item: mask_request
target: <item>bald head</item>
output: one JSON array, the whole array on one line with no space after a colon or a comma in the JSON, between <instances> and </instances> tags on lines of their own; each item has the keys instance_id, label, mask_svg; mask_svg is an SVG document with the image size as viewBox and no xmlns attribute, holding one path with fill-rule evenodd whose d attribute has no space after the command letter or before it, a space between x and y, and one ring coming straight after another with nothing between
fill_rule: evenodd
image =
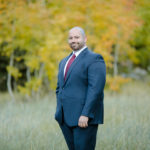
<instances>
[{"instance_id":1,"label":"bald head","mask_svg":"<svg viewBox=\"0 0 150 150\"><path fill-rule=\"evenodd\" d=\"M74 30L78 30L81 34L84 38L85 37L85 33L83 29L80 27L76 27L78 26L72 28L68 31L70 32Z\"/></svg>"},{"instance_id":2,"label":"bald head","mask_svg":"<svg viewBox=\"0 0 150 150\"><path fill-rule=\"evenodd\" d=\"M79 50L83 47L85 46L87 38L86 40L86 38L84 30L80 27L73 27L73 28L69 30L69 33L68 42L71 48L75 51Z\"/></svg>"}]
</instances>

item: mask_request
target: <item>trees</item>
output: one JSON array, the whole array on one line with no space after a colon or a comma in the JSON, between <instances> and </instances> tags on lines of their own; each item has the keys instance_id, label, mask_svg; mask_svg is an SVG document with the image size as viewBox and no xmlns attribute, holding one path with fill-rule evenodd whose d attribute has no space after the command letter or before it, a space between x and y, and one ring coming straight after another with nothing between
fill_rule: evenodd
<instances>
[{"instance_id":1,"label":"trees","mask_svg":"<svg viewBox=\"0 0 150 150\"><path fill-rule=\"evenodd\" d=\"M109 87L113 90L119 90L120 88L119 84L120 85L128 80L124 79L119 76L118 69L118 64L119 66L120 64L122 68L124 63L129 60L132 62L133 61L137 61L137 59L135 53L135 49L130 45L129 41L134 32L136 28L140 26L140 22L136 14L135 2L131 0L112 0L108 2L106 1L100 1L96 0L92 2L91 2L90 6L94 11L93 13L91 10L90 16L89 16L93 23L91 27L89 28L91 29L89 35L92 35L91 41L92 41L91 44L95 51L102 54L106 60L108 76L107 79ZM93 43L92 39L95 39ZM113 80L112 77L112 76L109 75L113 75Z\"/></svg>"},{"instance_id":2,"label":"trees","mask_svg":"<svg viewBox=\"0 0 150 150\"><path fill-rule=\"evenodd\" d=\"M119 76L118 65L122 67L127 61L136 62L140 62L135 51L136 46L133 47L129 41L135 29L141 25L136 14L136 4L134 0L110 0L109 2L104 0L96 0L90 1L80 0L74 1L72 0L68 1L64 0L60 1L58 0L54 1L46 0L19 0L21 1L13 0L0 0L0 41L1 48L0 54L8 58L9 61L6 67L8 72L8 87L12 87L13 81L17 86L19 91L25 94L28 98L32 96L38 97L40 91L41 91L43 84L49 89L50 87L54 89L56 84L57 68L59 60L66 56L70 52L67 41L68 30L74 26L80 26L84 28L88 38L88 43L89 48L103 55L107 65L108 81L107 83L112 86L119 83L117 81L124 82ZM117 90L116 88L111 90ZM114 80L111 78L114 77Z\"/></svg>"},{"instance_id":3,"label":"trees","mask_svg":"<svg viewBox=\"0 0 150 150\"><path fill-rule=\"evenodd\" d=\"M142 26L138 28L134 34L134 35L130 41L131 46L133 46L134 47L136 51L135 54L138 60L139 61L135 62L133 63L137 66L139 66L147 70L148 70L148 67L150 67L150 33L149 35L150 27L150 2L147 0L142 0L144 1L137 0L137 14L140 18L142 23Z\"/></svg>"}]
</instances>

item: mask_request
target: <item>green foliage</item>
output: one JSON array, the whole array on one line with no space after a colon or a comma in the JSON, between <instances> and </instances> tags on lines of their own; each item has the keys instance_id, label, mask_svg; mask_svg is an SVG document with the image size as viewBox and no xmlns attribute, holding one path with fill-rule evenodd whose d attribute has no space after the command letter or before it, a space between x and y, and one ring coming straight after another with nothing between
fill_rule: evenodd
<instances>
[{"instance_id":1,"label":"green foliage","mask_svg":"<svg viewBox=\"0 0 150 150\"><path fill-rule=\"evenodd\" d=\"M136 30L134 36L131 41L131 44L136 50L135 56L136 55L138 59L138 62L134 62L135 64L140 66L146 69L150 66L150 33L149 35L150 27L150 4L149 0L142 0L144 1L137 0L138 13L137 11L137 13L140 18L141 18L142 26Z\"/></svg>"}]
</instances>

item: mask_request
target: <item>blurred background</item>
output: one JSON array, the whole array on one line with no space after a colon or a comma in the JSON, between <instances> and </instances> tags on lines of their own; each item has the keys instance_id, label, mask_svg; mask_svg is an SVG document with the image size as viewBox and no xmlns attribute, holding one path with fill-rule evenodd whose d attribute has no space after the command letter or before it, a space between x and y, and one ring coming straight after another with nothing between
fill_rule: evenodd
<instances>
[{"instance_id":1,"label":"blurred background","mask_svg":"<svg viewBox=\"0 0 150 150\"><path fill-rule=\"evenodd\" d=\"M148 114L150 105L150 35L150 0L63 0L0 0L0 150L30 150L65 150L67 149L63 138L58 126L53 117L56 105L55 90L56 86L59 61L71 52L67 42L69 28L70 29L75 26L79 26L83 28L87 36L87 46L93 51L102 55L105 60L107 68L107 82L105 88L105 124L100 128L96 150L104 149L107 150L150 150L150 128L148 124L150 124L150 118Z\"/></svg>"}]
</instances>

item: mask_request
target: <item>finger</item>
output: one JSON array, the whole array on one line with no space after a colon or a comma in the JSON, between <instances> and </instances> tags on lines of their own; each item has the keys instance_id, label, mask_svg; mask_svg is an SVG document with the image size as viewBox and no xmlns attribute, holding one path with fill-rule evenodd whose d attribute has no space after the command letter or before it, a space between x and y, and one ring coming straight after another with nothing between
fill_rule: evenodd
<instances>
[{"instance_id":1,"label":"finger","mask_svg":"<svg viewBox=\"0 0 150 150\"><path fill-rule=\"evenodd\" d=\"M78 125L79 125L80 127L82 122L80 118L79 117Z\"/></svg>"},{"instance_id":2,"label":"finger","mask_svg":"<svg viewBox=\"0 0 150 150\"><path fill-rule=\"evenodd\" d=\"M88 125L86 121L82 123L82 125L85 129Z\"/></svg>"},{"instance_id":3,"label":"finger","mask_svg":"<svg viewBox=\"0 0 150 150\"><path fill-rule=\"evenodd\" d=\"M86 129L87 125L88 127L87 122L85 122L84 126Z\"/></svg>"},{"instance_id":4,"label":"finger","mask_svg":"<svg viewBox=\"0 0 150 150\"><path fill-rule=\"evenodd\" d=\"M86 128L86 125L83 121L82 126L82 128Z\"/></svg>"},{"instance_id":5,"label":"finger","mask_svg":"<svg viewBox=\"0 0 150 150\"><path fill-rule=\"evenodd\" d=\"M78 125L80 126L78 127L82 127L82 122L80 120Z\"/></svg>"},{"instance_id":6,"label":"finger","mask_svg":"<svg viewBox=\"0 0 150 150\"><path fill-rule=\"evenodd\" d=\"M82 122L81 127L84 128L84 123L83 124Z\"/></svg>"},{"instance_id":7,"label":"finger","mask_svg":"<svg viewBox=\"0 0 150 150\"><path fill-rule=\"evenodd\" d=\"M79 128L81 126L81 122L79 120L78 124Z\"/></svg>"},{"instance_id":8,"label":"finger","mask_svg":"<svg viewBox=\"0 0 150 150\"><path fill-rule=\"evenodd\" d=\"M81 125L82 129L84 127L84 123L82 121Z\"/></svg>"},{"instance_id":9,"label":"finger","mask_svg":"<svg viewBox=\"0 0 150 150\"><path fill-rule=\"evenodd\" d=\"M84 124L82 123L80 123L80 127L83 128L84 126Z\"/></svg>"},{"instance_id":10,"label":"finger","mask_svg":"<svg viewBox=\"0 0 150 150\"><path fill-rule=\"evenodd\" d=\"M86 127L88 127L88 122L86 122Z\"/></svg>"},{"instance_id":11,"label":"finger","mask_svg":"<svg viewBox=\"0 0 150 150\"><path fill-rule=\"evenodd\" d=\"M78 125L83 128L86 128L87 126L87 121L79 120L79 121Z\"/></svg>"}]
</instances>

